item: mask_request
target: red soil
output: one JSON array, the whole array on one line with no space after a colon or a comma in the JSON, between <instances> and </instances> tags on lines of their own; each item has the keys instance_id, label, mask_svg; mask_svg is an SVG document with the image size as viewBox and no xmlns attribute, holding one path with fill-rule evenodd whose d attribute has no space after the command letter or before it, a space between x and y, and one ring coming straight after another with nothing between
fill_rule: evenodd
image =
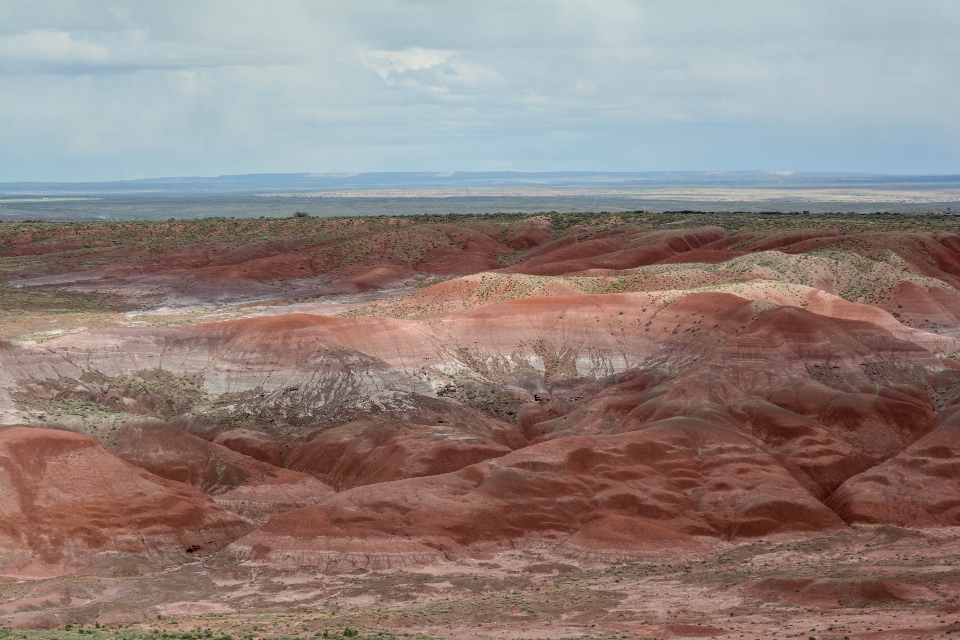
<instances>
[{"instance_id":1,"label":"red soil","mask_svg":"<svg viewBox=\"0 0 960 640\"><path fill-rule=\"evenodd\" d=\"M132 554L150 557L214 552L254 528L248 522L229 512L192 487L161 478L116 459L94 439L73 432L25 427L7 427L0 430L0 572L25 576L33 572L73 572L97 561L99 554Z\"/></svg>"},{"instance_id":2,"label":"red soil","mask_svg":"<svg viewBox=\"0 0 960 640\"><path fill-rule=\"evenodd\" d=\"M895 581L878 579L848 579L826 578L781 579L771 578L749 586L749 590L755 594L770 600L776 600L801 606L831 609L862 607L883 603L908 602L935 596L928 590Z\"/></svg>"},{"instance_id":3,"label":"red soil","mask_svg":"<svg viewBox=\"0 0 960 640\"><path fill-rule=\"evenodd\" d=\"M46 393L36 380L117 376L158 369L203 380L204 399L174 421L186 425L212 414L213 444L161 423L129 424L105 439L118 456L163 477L200 488L234 511L265 525L233 546L236 557L291 564L384 566L445 556L459 558L513 546L544 546L579 556L621 557L661 548L697 549L735 539L837 531L851 524L960 525L956 408L947 406L960 391L960 235L939 231L902 232L871 222L858 230L825 223L819 227L736 231L737 225L690 217L683 227L641 220L553 228L547 216L502 222L336 221L312 234L169 250L101 270L113 281L139 286L151 282L210 301L229 290L254 290L264 297L365 293L333 311L264 315L198 325L120 327L80 333L37 344L7 343L0 354L0 374L12 393L4 406L76 398ZM797 587L805 598L868 598L877 588L811 582ZM412 288L428 279L434 285L391 301L375 300L374 291ZM132 414L135 406L90 394L81 398ZM159 414L146 400L134 399L137 412ZM41 249L20 243L5 250L23 252ZM54 254L74 244L44 244ZM487 399L467 395L467 388L483 389ZM230 430L231 420L257 430Z\"/></svg>"},{"instance_id":4,"label":"red soil","mask_svg":"<svg viewBox=\"0 0 960 640\"><path fill-rule=\"evenodd\" d=\"M238 453L248 456L256 460L283 468L283 460L279 449L274 439L267 434L246 429L236 429L218 434L213 440L214 444L220 445Z\"/></svg>"},{"instance_id":5,"label":"red soil","mask_svg":"<svg viewBox=\"0 0 960 640\"><path fill-rule=\"evenodd\" d=\"M543 219L535 219L517 225L507 233L503 244L515 250L523 250L537 247L555 239L552 228L550 226L548 221Z\"/></svg>"},{"instance_id":6,"label":"red soil","mask_svg":"<svg viewBox=\"0 0 960 640\"><path fill-rule=\"evenodd\" d=\"M307 442L288 451L287 468L310 474L339 489L394 480L448 473L487 459L500 457L526 445L528 440L516 428L452 404L448 407L438 406L433 409L376 418L372 417L338 426L318 429L306 436Z\"/></svg>"},{"instance_id":7,"label":"red soil","mask_svg":"<svg viewBox=\"0 0 960 640\"><path fill-rule=\"evenodd\" d=\"M542 245L532 256L510 270L515 272L539 275L557 275L593 269L628 269L656 263L677 255L698 249L725 236L724 230L714 227L670 234L649 234L642 232L627 232L617 231L589 233L584 237L569 236L548 245Z\"/></svg>"},{"instance_id":8,"label":"red soil","mask_svg":"<svg viewBox=\"0 0 960 640\"><path fill-rule=\"evenodd\" d=\"M471 434L445 428L441 425L399 424L374 424L358 422L325 430L297 449L289 458L289 468L308 472L338 488L342 488L409 478L447 473L486 459L499 457L511 452L510 448Z\"/></svg>"},{"instance_id":9,"label":"red soil","mask_svg":"<svg viewBox=\"0 0 960 640\"><path fill-rule=\"evenodd\" d=\"M902 378L902 373L881 368L864 370L863 361L884 362L900 359L943 370L926 350L896 339L874 325L827 318L797 309L777 308L749 321L750 304L723 294L689 295L660 313L671 321L661 328L670 329L673 323L688 327L699 322L713 329L701 337L691 336L669 354L674 361L697 360L695 364L676 379L654 371L587 392L588 402L567 402L561 394L556 403L548 396L536 406L526 406L520 416L520 424L534 441L581 433L606 433L627 431L670 416L697 417L754 435L783 455L799 473L799 481L819 485L818 495L825 497L848 478L889 457L933 428L935 418L931 401L912 387L883 381L885 375ZM702 317L689 313L693 308L702 310ZM704 349L720 340L720 345L711 350ZM916 382L924 385L923 375Z\"/></svg>"},{"instance_id":10,"label":"red soil","mask_svg":"<svg viewBox=\"0 0 960 640\"><path fill-rule=\"evenodd\" d=\"M116 435L108 436L107 444L115 455L124 460L161 477L196 487L230 510L256 522L264 522L274 515L312 504L332 492L331 488L310 476L262 462L189 434L159 421L141 420L126 423L120 426Z\"/></svg>"},{"instance_id":11,"label":"red soil","mask_svg":"<svg viewBox=\"0 0 960 640\"><path fill-rule=\"evenodd\" d=\"M849 523L891 524L910 527L935 526L955 526L960 524L960 430L960 403L955 403L940 416L936 429L887 461L851 478L834 492L826 503Z\"/></svg>"},{"instance_id":12,"label":"red soil","mask_svg":"<svg viewBox=\"0 0 960 640\"><path fill-rule=\"evenodd\" d=\"M838 530L844 523L793 479L768 451L751 438L697 419L675 418L651 423L641 430L613 436L569 437L542 443L450 474L373 485L343 492L314 506L274 518L267 525L234 545L235 551L269 563L296 557L300 563L329 564L333 552L364 549L370 566L390 566L410 555L419 558L440 552L449 555L468 553L467 548L548 540L576 552L629 554L657 548L698 546L701 537L731 539L788 531Z\"/></svg>"},{"instance_id":13,"label":"red soil","mask_svg":"<svg viewBox=\"0 0 960 640\"><path fill-rule=\"evenodd\" d=\"M955 327L960 325L960 293L951 288L941 287L923 287L911 281L902 281L885 290L882 302L878 306L913 326L924 327Z\"/></svg>"},{"instance_id":14,"label":"red soil","mask_svg":"<svg viewBox=\"0 0 960 640\"><path fill-rule=\"evenodd\" d=\"M682 253L661 260L656 264L672 264L695 263L718 264L745 254L746 252L711 249L700 248Z\"/></svg>"}]
</instances>

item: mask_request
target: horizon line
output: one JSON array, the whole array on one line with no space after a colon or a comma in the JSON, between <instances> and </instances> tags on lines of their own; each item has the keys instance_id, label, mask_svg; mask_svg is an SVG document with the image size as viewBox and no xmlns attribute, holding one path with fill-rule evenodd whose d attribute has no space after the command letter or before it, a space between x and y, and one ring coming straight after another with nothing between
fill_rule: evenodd
<instances>
[{"instance_id":1,"label":"horizon line","mask_svg":"<svg viewBox=\"0 0 960 640\"><path fill-rule=\"evenodd\" d=\"M579 170L525 171L508 170L500 171L442 171L420 170L415 171L299 172L268 172L204 175L174 175L105 180L0 180L0 185L48 185L66 184L81 185L114 184L155 181L194 180L218 180L236 178L294 177L324 179L348 179L363 176L406 176L437 179L473 176L510 176L514 177L537 176L547 177L576 176L609 176L613 177L648 176L748 176L776 178L807 177L896 178L960 178L960 173L885 173L850 171L809 171L759 170L667 170L645 171L583 171Z\"/></svg>"}]
</instances>

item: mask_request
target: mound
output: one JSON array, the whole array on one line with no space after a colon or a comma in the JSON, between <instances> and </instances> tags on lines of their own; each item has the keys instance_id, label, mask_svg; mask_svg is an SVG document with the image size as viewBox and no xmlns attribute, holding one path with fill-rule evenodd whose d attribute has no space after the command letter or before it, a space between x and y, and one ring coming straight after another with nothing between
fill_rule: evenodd
<instances>
[{"instance_id":1,"label":"mound","mask_svg":"<svg viewBox=\"0 0 960 640\"><path fill-rule=\"evenodd\" d=\"M215 552L251 530L249 522L226 510L194 488L161 478L116 459L92 438L71 432L17 426L0 428L0 571L23 576L35 571L60 573L75 571L101 560L105 556L131 554L156 558Z\"/></svg>"},{"instance_id":2,"label":"mound","mask_svg":"<svg viewBox=\"0 0 960 640\"><path fill-rule=\"evenodd\" d=\"M944 286L931 286L925 287L908 280L903 280L877 293L878 305L911 326L933 329L937 328L960 329L960 294L955 289Z\"/></svg>"},{"instance_id":3,"label":"mound","mask_svg":"<svg viewBox=\"0 0 960 640\"><path fill-rule=\"evenodd\" d=\"M512 230L507 232L503 244L515 250L524 250L539 246L554 239L554 235L548 219L540 217L515 225Z\"/></svg>"},{"instance_id":4,"label":"mound","mask_svg":"<svg viewBox=\"0 0 960 640\"><path fill-rule=\"evenodd\" d=\"M407 478L437 475L452 472L481 461L502 456L526 444L526 440L516 428L449 403L437 403L437 408L380 417L373 417L337 426L317 430L308 436L309 441L293 450L287 457L287 468L311 474L339 489Z\"/></svg>"},{"instance_id":5,"label":"mound","mask_svg":"<svg viewBox=\"0 0 960 640\"><path fill-rule=\"evenodd\" d=\"M718 264L743 255L743 252L701 248L678 254L661 260L656 264L687 264L691 263Z\"/></svg>"},{"instance_id":6,"label":"mound","mask_svg":"<svg viewBox=\"0 0 960 640\"><path fill-rule=\"evenodd\" d=\"M211 496L224 507L255 522L264 522L274 515L312 504L331 493L331 488L308 475L276 467L199 438L157 420L138 420L124 423L107 440L107 446L116 456L161 477L194 486Z\"/></svg>"},{"instance_id":7,"label":"mound","mask_svg":"<svg viewBox=\"0 0 960 640\"><path fill-rule=\"evenodd\" d=\"M925 589L891 580L871 578L858 579L852 578L810 578L786 579L770 578L748 586L749 591L765 599L785 601L798 606L813 607L824 609L863 607L880 603L899 602L908 602L923 598L936 598L931 592Z\"/></svg>"},{"instance_id":8,"label":"mound","mask_svg":"<svg viewBox=\"0 0 960 640\"><path fill-rule=\"evenodd\" d=\"M758 252L772 250L780 250L786 252L804 251L813 248L817 248L836 241L842 235L836 231L828 230L801 229L793 231L781 233L765 234L761 235L753 234L737 245L752 252Z\"/></svg>"},{"instance_id":9,"label":"mound","mask_svg":"<svg viewBox=\"0 0 960 640\"><path fill-rule=\"evenodd\" d=\"M338 281L336 285L338 291L348 292L353 290L362 292L386 288L399 283L417 274L414 270L405 266L399 265L397 266L368 268L362 270L357 274Z\"/></svg>"},{"instance_id":10,"label":"mound","mask_svg":"<svg viewBox=\"0 0 960 640\"><path fill-rule=\"evenodd\" d=\"M270 563L335 566L385 566L442 555L455 556L506 545L543 544L570 552L621 556L664 547L693 547L704 537L733 539L779 532L823 531L843 527L842 521L808 492L753 438L698 420L681 418L658 421L639 431L612 436L572 436L527 447L495 460L469 466L456 473L378 484L346 491L310 507L278 516L230 548L237 556Z\"/></svg>"},{"instance_id":11,"label":"mound","mask_svg":"<svg viewBox=\"0 0 960 640\"><path fill-rule=\"evenodd\" d=\"M629 230L594 231L581 235L568 235L562 239L539 247L526 259L509 269L515 272L536 275L558 275L596 269L629 269L656 263L686 252L695 250L725 237L726 233L718 227L703 227L697 229L672 232L654 232L633 229Z\"/></svg>"},{"instance_id":12,"label":"mound","mask_svg":"<svg viewBox=\"0 0 960 640\"><path fill-rule=\"evenodd\" d=\"M259 461L279 467L283 467L283 460L276 443L272 437L265 433L253 431L246 429L235 429L219 433L213 440L213 443L224 447Z\"/></svg>"},{"instance_id":13,"label":"mound","mask_svg":"<svg viewBox=\"0 0 960 640\"><path fill-rule=\"evenodd\" d=\"M427 274L449 276L462 275L498 269L500 265L491 254L469 251L450 246L444 246L429 250L414 266L417 270Z\"/></svg>"},{"instance_id":14,"label":"mound","mask_svg":"<svg viewBox=\"0 0 960 640\"><path fill-rule=\"evenodd\" d=\"M896 454L934 427L934 406L924 391L940 376L946 389L959 378L931 353L911 343L899 340L875 325L856 321L826 318L797 308L764 308L727 294L694 294L667 306L649 323L654 335L668 336L662 350L665 364L642 372L613 377L564 392L540 394L539 403L525 406L518 417L526 435L535 442L586 433L618 433L644 427L649 422L676 416L697 418L753 435L784 456L801 484L815 484L817 495L825 497L852 476ZM668 373L682 363L688 363L686 371Z\"/></svg>"},{"instance_id":15,"label":"mound","mask_svg":"<svg viewBox=\"0 0 960 640\"><path fill-rule=\"evenodd\" d=\"M889 524L908 527L931 526L960 526L960 406L954 406L942 413L936 429L884 463L849 479L830 496L827 504L848 523Z\"/></svg>"},{"instance_id":16,"label":"mound","mask_svg":"<svg viewBox=\"0 0 960 640\"><path fill-rule=\"evenodd\" d=\"M48 349L0 348L0 359L12 377L22 379L57 380L63 378L79 379L92 370L98 375L123 376L133 371L156 370L193 379L202 374L205 390L214 394L237 393L236 404L251 408L251 413L280 414L284 421L305 425L332 419L347 409L392 405L398 394L419 392L430 396L432 388L410 372L406 365L424 363L424 353L435 354L442 348L423 328L412 323L384 318L354 320L298 313L182 327L108 329L66 337ZM82 369L70 361L81 353L84 360ZM389 357L391 362L382 361L368 352Z\"/></svg>"}]
</instances>

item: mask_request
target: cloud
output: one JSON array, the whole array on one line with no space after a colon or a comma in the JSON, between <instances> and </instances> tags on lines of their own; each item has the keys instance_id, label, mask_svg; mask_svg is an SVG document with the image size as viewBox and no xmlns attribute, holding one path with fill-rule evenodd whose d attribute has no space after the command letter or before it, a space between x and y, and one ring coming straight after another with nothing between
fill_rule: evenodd
<instances>
[{"instance_id":1,"label":"cloud","mask_svg":"<svg viewBox=\"0 0 960 640\"><path fill-rule=\"evenodd\" d=\"M209 0L203 3L124 0L62 0L55 6L33 0L3 0L0 7L0 180L113 178L122 169L131 176L273 172L278 171L335 172L420 169L434 171L485 169L724 170L776 168L903 172L960 172L960 123L954 110L960 99L960 3L950 0L909 3L881 0L843 2L771 0L738 2L613 0L532 0L520 3L376 0L342 3Z\"/></svg>"},{"instance_id":2,"label":"cloud","mask_svg":"<svg viewBox=\"0 0 960 640\"><path fill-rule=\"evenodd\" d=\"M402 51L363 50L359 57L367 67L378 73L385 81L389 81L392 75L399 75L411 70L418 71L435 67L444 63L454 55L455 51L426 49L419 47L411 47Z\"/></svg>"},{"instance_id":3,"label":"cloud","mask_svg":"<svg viewBox=\"0 0 960 640\"><path fill-rule=\"evenodd\" d=\"M450 60L444 70L444 77L448 83L469 86L482 86L505 85L505 80L501 74L494 69L483 65L466 61L457 57Z\"/></svg>"},{"instance_id":4,"label":"cloud","mask_svg":"<svg viewBox=\"0 0 960 640\"><path fill-rule=\"evenodd\" d=\"M504 84L503 77L495 70L483 65L464 60L458 52L451 50L441 50L410 47L400 51L361 49L358 57L366 67L374 71L390 86L397 85L424 90L438 94L448 94L456 88L474 88Z\"/></svg>"},{"instance_id":5,"label":"cloud","mask_svg":"<svg viewBox=\"0 0 960 640\"><path fill-rule=\"evenodd\" d=\"M134 28L111 31L75 32L57 29L32 29L9 35L0 36L0 68L7 73L75 74L80 73L127 73L148 69L187 69L191 68L236 65L259 66L288 63L292 60L289 52L277 47L259 51L235 44L226 45L216 42L189 42L156 38L147 30Z\"/></svg>"},{"instance_id":6,"label":"cloud","mask_svg":"<svg viewBox=\"0 0 960 640\"><path fill-rule=\"evenodd\" d=\"M68 32L50 29L34 29L23 33L0 37L0 56L5 61L14 61L18 62L93 65L106 63L110 58L110 49L105 45L75 38Z\"/></svg>"}]
</instances>

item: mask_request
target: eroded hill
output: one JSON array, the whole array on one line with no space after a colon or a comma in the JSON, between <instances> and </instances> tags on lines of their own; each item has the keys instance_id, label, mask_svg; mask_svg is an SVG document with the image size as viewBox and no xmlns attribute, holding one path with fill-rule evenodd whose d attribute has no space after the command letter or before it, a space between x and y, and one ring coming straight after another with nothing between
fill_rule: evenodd
<instances>
[{"instance_id":1,"label":"eroded hill","mask_svg":"<svg viewBox=\"0 0 960 640\"><path fill-rule=\"evenodd\" d=\"M955 216L635 214L196 221L0 225L0 267L6 275L0 365L0 410L4 424L30 424L0 431L0 480L11 487L0 508L7 515L2 567L6 574L56 575L92 570L107 554L168 567L176 555L280 573L386 571L473 562L520 550L581 563L633 562L652 557L698 557L766 539L797 540L854 535L864 527L960 527L960 409L960 239ZM99 485L68 475L103 468ZM148 503L157 523L139 521ZM26 464L25 441L38 443ZM142 531L140 546L122 540Z\"/></svg>"}]
</instances>

